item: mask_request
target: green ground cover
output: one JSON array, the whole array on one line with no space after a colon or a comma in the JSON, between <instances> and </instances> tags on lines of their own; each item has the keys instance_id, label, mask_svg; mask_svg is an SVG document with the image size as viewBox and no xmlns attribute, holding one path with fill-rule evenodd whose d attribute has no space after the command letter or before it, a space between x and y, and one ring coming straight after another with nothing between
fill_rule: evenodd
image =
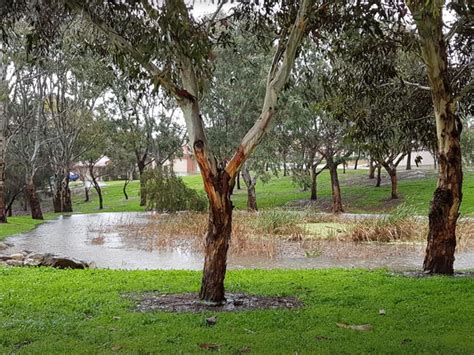
<instances>
[{"instance_id":1,"label":"green ground cover","mask_svg":"<svg viewBox=\"0 0 474 355\"><path fill-rule=\"evenodd\" d=\"M429 203L436 185L436 179L434 175L420 179L400 179L399 185L400 199L394 202L389 200L390 192L390 185L385 185L379 188L366 184L374 182L365 178L367 171L363 170L350 170L345 174L340 173L340 180L342 192L342 198L347 212L360 213L368 213L387 212L396 207L398 203L404 202L418 214L422 215L427 214ZM256 188L257 192L257 203L260 209L279 207L283 206L292 201L309 199L309 192L304 192L292 183L291 178L281 176L271 179L268 183L264 184L259 181ZM109 212L128 211L140 211L144 210L139 205L139 182L134 180L128 187L129 200L125 200L122 191L123 182L119 181L106 182L107 186L103 187L105 211ZM463 202L461 208L461 214L474 214L474 172L466 172L464 177L463 194ZM331 192L329 176L328 172L323 172L318 179L318 195L320 199L320 205L323 210L330 206ZM84 204L82 195L76 195L74 199L74 208L76 212L87 213L98 212L97 195L92 191L92 201ZM243 185L242 191L235 189L232 200L237 209L246 209L247 195ZM200 175L182 177L189 187L203 192L202 181Z\"/></svg>"},{"instance_id":2,"label":"green ground cover","mask_svg":"<svg viewBox=\"0 0 474 355\"><path fill-rule=\"evenodd\" d=\"M8 218L8 224L0 224L0 240L1 240L8 236L19 233L26 232L34 228L39 224L44 221L38 220L34 220L29 216L16 216ZM44 215L46 220L55 218L55 215L49 213Z\"/></svg>"},{"instance_id":3,"label":"green ground cover","mask_svg":"<svg viewBox=\"0 0 474 355\"><path fill-rule=\"evenodd\" d=\"M229 313L174 314L161 312L141 313L133 311L132 302L122 297L123 293L156 290L166 293L198 291L201 276L200 272L178 271L61 270L30 268L0 268L0 353L192 353L202 351L198 344L209 343L218 344L222 353L238 354L243 349L256 353L288 354L329 353L426 353L465 354L474 352L474 279L468 278L434 277L419 279L391 275L385 271L339 270L304 270L296 271L274 270L246 270L229 272L226 280L228 291L242 291L250 294L298 296L305 306L294 310L264 310ZM364 332L337 327L336 323L359 324L370 324L374 330ZM205 318L217 314L217 325L210 327L205 325ZM385 309L385 315L379 315L379 309Z\"/></svg>"}]
</instances>

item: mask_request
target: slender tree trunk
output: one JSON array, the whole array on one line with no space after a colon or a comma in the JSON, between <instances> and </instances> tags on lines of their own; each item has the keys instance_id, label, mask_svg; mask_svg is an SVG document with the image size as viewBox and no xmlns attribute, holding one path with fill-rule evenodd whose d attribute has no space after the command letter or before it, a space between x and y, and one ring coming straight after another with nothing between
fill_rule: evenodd
<instances>
[{"instance_id":1,"label":"slender tree trunk","mask_svg":"<svg viewBox=\"0 0 474 355\"><path fill-rule=\"evenodd\" d=\"M99 201L99 209L102 210L103 208L103 198L101 188L99 183L98 182L94 172L94 166L93 164L89 164L89 172L94 188L96 191L98 195Z\"/></svg>"},{"instance_id":2,"label":"slender tree trunk","mask_svg":"<svg viewBox=\"0 0 474 355\"><path fill-rule=\"evenodd\" d=\"M146 186L145 167L145 162L143 161L139 161L138 164L139 175L140 185L140 206L145 206L147 201L146 190Z\"/></svg>"},{"instance_id":3,"label":"slender tree trunk","mask_svg":"<svg viewBox=\"0 0 474 355\"><path fill-rule=\"evenodd\" d=\"M375 168L374 162L372 158L370 158L369 163L369 179L374 179L375 177L375 172L376 166Z\"/></svg>"},{"instance_id":4,"label":"slender tree trunk","mask_svg":"<svg viewBox=\"0 0 474 355\"><path fill-rule=\"evenodd\" d=\"M250 212L254 212L258 210L257 208L256 195L255 187L256 183L256 179L251 177L250 173L246 166L244 166L241 171L242 173L242 177L246 185L248 198L247 199L247 210Z\"/></svg>"},{"instance_id":5,"label":"slender tree trunk","mask_svg":"<svg viewBox=\"0 0 474 355\"><path fill-rule=\"evenodd\" d=\"M409 152L408 150L407 157L406 170L410 170L412 169L411 164L411 152L412 154L411 149Z\"/></svg>"},{"instance_id":6,"label":"slender tree trunk","mask_svg":"<svg viewBox=\"0 0 474 355\"><path fill-rule=\"evenodd\" d=\"M461 121L455 111L457 103L450 86L450 76L448 72L448 65L446 44L444 38L442 12L444 1L432 1L410 0L407 4L415 20L421 40L422 57L426 65L429 82L431 89L436 123L438 150L438 181L429 212L429 230L427 238L427 247L423 267L426 273L451 274L455 271L453 267L456 242L456 225L462 198L462 184L463 178L461 156L460 138L462 127Z\"/></svg>"},{"instance_id":7,"label":"slender tree trunk","mask_svg":"<svg viewBox=\"0 0 474 355\"><path fill-rule=\"evenodd\" d=\"M32 219L36 219L41 220L43 219L43 216L41 208L40 201L37 194L35 185L32 177L27 178L26 190L30 206L31 213Z\"/></svg>"},{"instance_id":8,"label":"slender tree trunk","mask_svg":"<svg viewBox=\"0 0 474 355\"><path fill-rule=\"evenodd\" d=\"M283 157L283 175L285 178L288 174L287 169L286 153Z\"/></svg>"},{"instance_id":9,"label":"slender tree trunk","mask_svg":"<svg viewBox=\"0 0 474 355\"><path fill-rule=\"evenodd\" d=\"M89 189L86 185L84 188L85 195L85 199L84 202L88 202L90 201L89 190Z\"/></svg>"},{"instance_id":10,"label":"slender tree trunk","mask_svg":"<svg viewBox=\"0 0 474 355\"><path fill-rule=\"evenodd\" d=\"M128 200L128 195L126 190L128 185L130 181L131 180L126 179L128 180L125 180L123 187L123 193L126 200Z\"/></svg>"},{"instance_id":11,"label":"slender tree trunk","mask_svg":"<svg viewBox=\"0 0 474 355\"><path fill-rule=\"evenodd\" d=\"M377 171L377 176L376 183L375 187L380 187L381 185L381 167L378 163L376 167Z\"/></svg>"},{"instance_id":12,"label":"slender tree trunk","mask_svg":"<svg viewBox=\"0 0 474 355\"><path fill-rule=\"evenodd\" d=\"M310 200L314 200L313 201L317 200L317 180L316 167L314 164L311 169L311 193Z\"/></svg>"},{"instance_id":13,"label":"slender tree trunk","mask_svg":"<svg viewBox=\"0 0 474 355\"><path fill-rule=\"evenodd\" d=\"M241 190L240 180L241 172L239 171L237 175L237 189L240 190Z\"/></svg>"},{"instance_id":14,"label":"slender tree trunk","mask_svg":"<svg viewBox=\"0 0 474 355\"><path fill-rule=\"evenodd\" d=\"M332 195L333 202L332 207L332 213L338 213L343 212L342 200L340 186L338 177L337 166L333 161L331 157L330 159L326 159L330 174L331 181Z\"/></svg>"},{"instance_id":15,"label":"slender tree trunk","mask_svg":"<svg viewBox=\"0 0 474 355\"><path fill-rule=\"evenodd\" d=\"M358 164L360 157L361 153L359 149L358 154L355 161L354 166L354 170L357 170L358 166Z\"/></svg>"}]
</instances>

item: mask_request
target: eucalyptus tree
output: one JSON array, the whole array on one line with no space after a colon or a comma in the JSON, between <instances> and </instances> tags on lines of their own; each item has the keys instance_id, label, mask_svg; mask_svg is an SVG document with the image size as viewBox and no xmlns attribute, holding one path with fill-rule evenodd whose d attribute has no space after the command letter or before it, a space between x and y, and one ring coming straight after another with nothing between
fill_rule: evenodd
<instances>
[{"instance_id":1,"label":"eucalyptus tree","mask_svg":"<svg viewBox=\"0 0 474 355\"><path fill-rule=\"evenodd\" d=\"M5 201L5 156L7 141L6 133L8 118L7 114L8 94L9 94L7 78L7 64L6 57L3 46L0 46L0 223L7 223L7 217L5 211L6 206Z\"/></svg>"},{"instance_id":2,"label":"eucalyptus tree","mask_svg":"<svg viewBox=\"0 0 474 355\"><path fill-rule=\"evenodd\" d=\"M456 241L456 223L459 216L459 210L462 199L462 183L463 179L460 140L462 125L457 109L461 100L472 93L473 82L471 77L472 69L472 49L470 45L472 37L472 9L468 3L463 1L453 1L448 3L448 7L453 11L455 20L449 32L444 33L443 9L446 4L443 0L424 1L420 0L405 0L407 5L413 17L418 33L422 59L425 63L429 85L431 91L435 117L438 148L437 152L439 173L437 185L430 207L428 241L423 267L426 273L452 274Z\"/></svg>"}]
</instances>

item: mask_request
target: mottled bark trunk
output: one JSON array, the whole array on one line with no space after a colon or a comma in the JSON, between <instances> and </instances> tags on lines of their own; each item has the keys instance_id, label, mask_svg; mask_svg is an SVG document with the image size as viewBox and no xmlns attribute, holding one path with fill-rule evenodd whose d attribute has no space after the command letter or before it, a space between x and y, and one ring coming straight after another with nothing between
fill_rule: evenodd
<instances>
[{"instance_id":1,"label":"mottled bark trunk","mask_svg":"<svg viewBox=\"0 0 474 355\"><path fill-rule=\"evenodd\" d=\"M36 219L41 220L43 219L43 216L39 199L36 191L36 187L33 181L33 178L29 178L27 179L26 190L30 207L32 219Z\"/></svg>"},{"instance_id":2,"label":"mottled bark trunk","mask_svg":"<svg viewBox=\"0 0 474 355\"><path fill-rule=\"evenodd\" d=\"M214 198L209 199L210 204L208 228L205 240L205 259L201 287L199 296L202 300L212 303L223 303L225 299L224 281L226 272L227 260L227 254L231 236L232 224L232 204L230 198L230 179L225 171L220 171L219 176L214 182L205 180L205 184L216 184L213 188L216 194Z\"/></svg>"},{"instance_id":3,"label":"mottled bark trunk","mask_svg":"<svg viewBox=\"0 0 474 355\"><path fill-rule=\"evenodd\" d=\"M332 194L333 203L332 206L332 213L338 213L343 212L342 200L340 186L338 177L337 166L332 160L331 158L327 159L327 164L329 169L331 182Z\"/></svg>"},{"instance_id":4,"label":"mottled bark trunk","mask_svg":"<svg viewBox=\"0 0 474 355\"><path fill-rule=\"evenodd\" d=\"M59 185L54 192L53 199L53 208L55 213L57 213L62 212L62 208L61 197L62 193L60 188L61 184L59 184Z\"/></svg>"},{"instance_id":5,"label":"mottled bark trunk","mask_svg":"<svg viewBox=\"0 0 474 355\"><path fill-rule=\"evenodd\" d=\"M429 82L431 88L436 124L438 151L438 181L429 212L429 230L427 238L427 247L423 267L426 273L451 274L455 271L453 267L456 242L456 225L462 198L462 184L463 178L461 158L460 137L462 125L456 111L457 103L450 86L446 45L443 32L443 19L442 10L444 2L413 0L406 2L415 20L421 41L422 57L426 65Z\"/></svg>"},{"instance_id":6,"label":"mottled bark trunk","mask_svg":"<svg viewBox=\"0 0 474 355\"><path fill-rule=\"evenodd\" d=\"M411 164L411 152L410 150L407 154L407 157L406 170L410 170L412 169Z\"/></svg>"},{"instance_id":7,"label":"mottled bark trunk","mask_svg":"<svg viewBox=\"0 0 474 355\"><path fill-rule=\"evenodd\" d=\"M370 158L369 163L369 179L374 179L375 177L375 171L376 167L375 166L372 158Z\"/></svg>"},{"instance_id":8,"label":"mottled bark trunk","mask_svg":"<svg viewBox=\"0 0 474 355\"><path fill-rule=\"evenodd\" d=\"M0 126L0 223L7 223L7 218L5 204L5 165L4 154L6 142L5 140L4 133ZM2 113L0 109L0 116ZM1 101L0 104L1 106Z\"/></svg>"}]
</instances>

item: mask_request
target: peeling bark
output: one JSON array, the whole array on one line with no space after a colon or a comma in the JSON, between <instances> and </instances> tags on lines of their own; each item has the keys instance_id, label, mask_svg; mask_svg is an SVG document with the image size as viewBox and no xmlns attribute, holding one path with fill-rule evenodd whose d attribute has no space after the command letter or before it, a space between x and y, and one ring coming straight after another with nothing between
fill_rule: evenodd
<instances>
[{"instance_id":1,"label":"peeling bark","mask_svg":"<svg viewBox=\"0 0 474 355\"><path fill-rule=\"evenodd\" d=\"M442 9L445 1L429 2L418 0L410 0L407 4L415 20L421 43L422 58L426 65L429 83L431 88L436 124L438 151L438 183L430 206L429 217L429 230L427 238L427 245L423 268L426 273L447 274L453 274L454 255L456 244L456 225L462 198L462 184L463 178L461 158L460 137L462 126L461 122L456 112L456 102L450 86L449 77L447 51L443 33Z\"/></svg>"},{"instance_id":2,"label":"peeling bark","mask_svg":"<svg viewBox=\"0 0 474 355\"><path fill-rule=\"evenodd\" d=\"M30 207L32 219L34 219L43 220L43 216L41 208L40 201L37 194L35 185L32 177L31 177L27 179L26 190Z\"/></svg>"}]
</instances>

